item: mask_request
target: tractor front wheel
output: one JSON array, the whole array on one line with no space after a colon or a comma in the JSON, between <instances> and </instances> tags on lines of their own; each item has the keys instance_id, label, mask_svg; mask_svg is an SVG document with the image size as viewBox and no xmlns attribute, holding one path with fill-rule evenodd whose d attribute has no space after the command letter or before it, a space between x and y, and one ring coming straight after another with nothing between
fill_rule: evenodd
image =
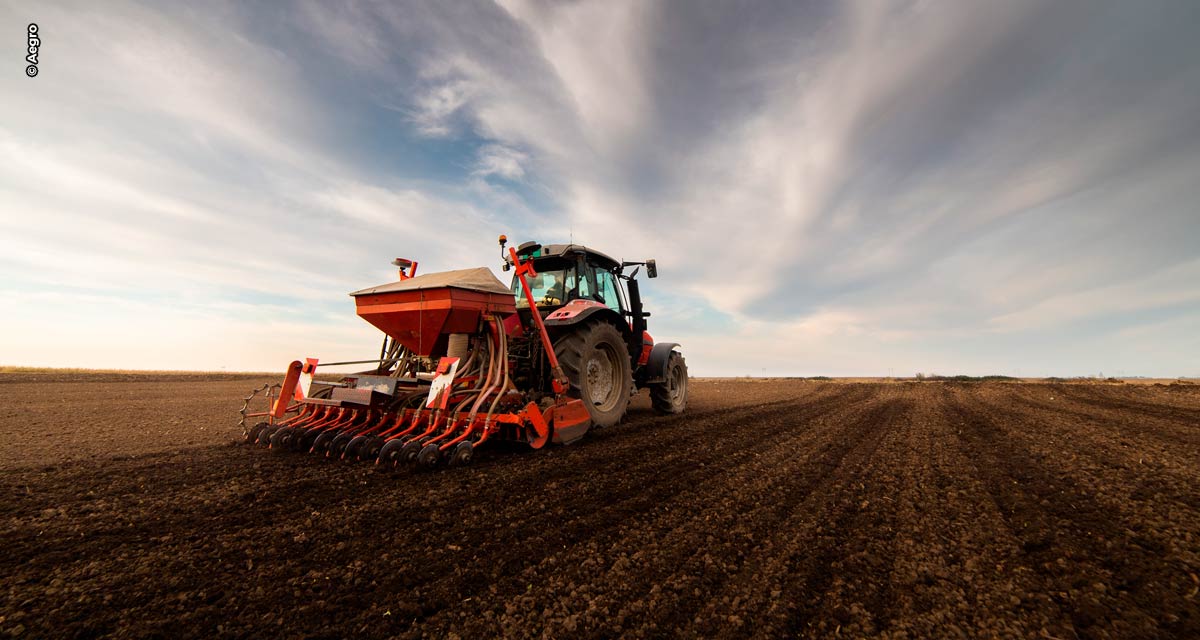
<instances>
[{"instance_id":1,"label":"tractor front wheel","mask_svg":"<svg viewBox=\"0 0 1200 640\"><path fill-rule=\"evenodd\" d=\"M560 364L571 383L571 395L582 399L590 414L595 427L605 427L617 424L625 414L629 403L632 381L630 357L623 337L617 328L606 322L592 322L575 328L572 332L559 338L555 344L555 351Z\"/></svg>"}]
</instances>

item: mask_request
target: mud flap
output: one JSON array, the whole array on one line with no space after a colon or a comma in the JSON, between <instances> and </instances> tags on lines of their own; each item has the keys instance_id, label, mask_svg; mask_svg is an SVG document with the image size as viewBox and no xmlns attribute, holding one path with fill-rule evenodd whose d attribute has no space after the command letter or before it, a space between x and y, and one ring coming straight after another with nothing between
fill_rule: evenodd
<instances>
[{"instance_id":1,"label":"mud flap","mask_svg":"<svg viewBox=\"0 0 1200 640\"><path fill-rule=\"evenodd\" d=\"M581 399L573 399L550 406L544 414L547 423L551 425L553 432L553 442L557 444L569 444L581 438L591 425L591 416Z\"/></svg>"},{"instance_id":2,"label":"mud flap","mask_svg":"<svg viewBox=\"0 0 1200 640\"><path fill-rule=\"evenodd\" d=\"M525 407L524 413L531 424L533 428L533 433L529 440L529 445L534 449L539 449L545 446L550 440L551 431L548 422L552 417L553 408L548 409L545 415L541 412L536 403L531 403Z\"/></svg>"}]
</instances>

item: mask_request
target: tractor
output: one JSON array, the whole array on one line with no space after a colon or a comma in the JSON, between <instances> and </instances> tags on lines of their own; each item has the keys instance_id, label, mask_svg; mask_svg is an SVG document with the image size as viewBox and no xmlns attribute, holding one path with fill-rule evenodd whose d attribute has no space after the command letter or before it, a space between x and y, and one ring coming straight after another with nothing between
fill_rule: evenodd
<instances>
[{"instance_id":1,"label":"tractor","mask_svg":"<svg viewBox=\"0 0 1200 640\"><path fill-rule=\"evenodd\" d=\"M245 441L277 449L305 451L334 458L370 461L388 468L414 463L424 467L468 464L477 448L490 440L517 441L536 449L552 442L566 444L579 440L590 427L609 427L622 421L634 393L648 388L653 409L660 414L680 414L687 406L688 374L678 343L655 343L649 333L636 274L644 267L648 278L658 277L656 261L623 262L583 245L524 243L514 249L500 236L503 271L514 271L511 286L505 286L485 267L416 275L417 261L396 258L399 280L351 293L359 316L385 333L379 358L320 364L324 367L371 364L372 369L334 379L317 373L318 359L291 362L281 383L263 385L246 396L240 415Z\"/></svg>"},{"instance_id":2,"label":"tractor","mask_svg":"<svg viewBox=\"0 0 1200 640\"><path fill-rule=\"evenodd\" d=\"M640 389L648 387L654 409L661 414L682 412L686 404L687 368L677 343L655 343L647 330L646 318L651 316L643 307L636 273L645 265L647 278L657 278L656 261L622 262L580 244L545 245L527 241L516 249L516 256L531 261L538 275L530 279L528 297L524 296L518 276L513 278L512 286L522 324L530 327L534 312L541 312L557 358L571 384L570 394L583 400L594 426L605 427L618 423L625 414L631 395ZM528 350L528 363L543 363L539 340L525 339L521 347ZM504 270L512 269L512 259L505 260ZM538 377L529 381L536 387Z\"/></svg>"}]
</instances>

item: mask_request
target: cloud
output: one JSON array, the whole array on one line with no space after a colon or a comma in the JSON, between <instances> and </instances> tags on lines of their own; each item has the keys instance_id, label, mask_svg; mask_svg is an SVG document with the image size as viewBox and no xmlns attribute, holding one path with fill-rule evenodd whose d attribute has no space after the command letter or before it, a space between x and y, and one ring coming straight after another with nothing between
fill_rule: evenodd
<instances>
[{"instance_id":1,"label":"cloud","mask_svg":"<svg viewBox=\"0 0 1200 640\"><path fill-rule=\"evenodd\" d=\"M351 339L357 322L339 293L391 277L390 258L405 254L431 270L495 262L495 233L552 241L573 237L624 258L657 257L663 277L645 285L656 336L689 339L695 372L740 372L751 359L770 372L882 373L885 368L1030 369L1067 374L1098 368L1105 346L1132 372L1195 373L1196 361L1159 347L1140 326L1162 327L1160 342L1185 341L1200 233L1192 205L1200 194L1200 63L1191 29L1199 10L1187 4L850 2L696 6L692 3L598 2L549 3L508 0L498 3L306 3L286 16L269 7L217 3L201 11L118 3L99 9L45 4L37 10L48 37L39 78L4 77L0 117L0 262L9 296L57 287L148 304L209 304L220 313L204 319L239 331L243 301L266 300L271 316ZM10 6L6 22L28 19Z\"/></svg>"},{"instance_id":2,"label":"cloud","mask_svg":"<svg viewBox=\"0 0 1200 640\"><path fill-rule=\"evenodd\" d=\"M410 115L413 124L421 134L429 136L446 136L451 134L454 130L451 120L469 100L468 88L465 82L444 81L439 83L433 88L421 94L416 100Z\"/></svg>"},{"instance_id":3,"label":"cloud","mask_svg":"<svg viewBox=\"0 0 1200 640\"><path fill-rule=\"evenodd\" d=\"M528 155L520 151L499 145L489 145L480 149L476 166L472 174L483 177L495 176L509 180L520 180L525 174L524 166L528 161Z\"/></svg>"}]
</instances>

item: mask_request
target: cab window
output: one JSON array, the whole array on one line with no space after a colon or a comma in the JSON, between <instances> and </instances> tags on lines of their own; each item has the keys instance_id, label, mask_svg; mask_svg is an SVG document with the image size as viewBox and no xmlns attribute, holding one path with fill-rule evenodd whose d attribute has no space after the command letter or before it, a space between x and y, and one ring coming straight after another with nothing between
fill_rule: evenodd
<instances>
[{"instance_id":1,"label":"cab window","mask_svg":"<svg viewBox=\"0 0 1200 640\"><path fill-rule=\"evenodd\" d=\"M593 280L594 277L589 267L580 275L578 282L578 298L589 299L595 299L597 295L595 284Z\"/></svg>"},{"instance_id":2,"label":"cab window","mask_svg":"<svg viewBox=\"0 0 1200 640\"><path fill-rule=\"evenodd\" d=\"M539 264L537 276L527 276L527 281L536 303L540 306L558 306L575 297L576 283L576 273L573 267L553 269L544 268ZM528 304L518 278L515 275L511 285L518 308L528 308Z\"/></svg>"},{"instance_id":3,"label":"cab window","mask_svg":"<svg viewBox=\"0 0 1200 640\"><path fill-rule=\"evenodd\" d=\"M594 269L597 288L603 303L609 308L620 313L622 308L615 276L611 272L600 269Z\"/></svg>"}]
</instances>

